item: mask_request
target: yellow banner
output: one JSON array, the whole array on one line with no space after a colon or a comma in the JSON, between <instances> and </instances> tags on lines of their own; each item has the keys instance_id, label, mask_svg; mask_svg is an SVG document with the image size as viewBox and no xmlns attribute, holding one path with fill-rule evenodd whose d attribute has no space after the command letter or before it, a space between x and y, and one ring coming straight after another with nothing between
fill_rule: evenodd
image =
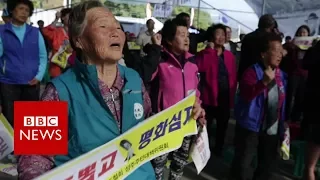
<instances>
[{"instance_id":1,"label":"yellow banner","mask_svg":"<svg viewBox=\"0 0 320 180\"><path fill-rule=\"evenodd\" d=\"M178 149L181 145L184 137L187 136L197 134L197 130L196 121L192 119L192 109L196 98L195 96L195 92L194 92L186 98L170 108L155 115L147 119L112 141L93 150L69 162L50 171L35 180L76 180L83 179L79 175L83 174L83 170L89 170L94 173L93 176L95 180L122 180L143 164L161 155Z\"/></svg>"},{"instance_id":2,"label":"yellow banner","mask_svg":"<svg viewBox=\"0 0 320 180\"><path fill-rule=\"evenodd\" d=\"M135 43L137 42L127 42L129 50L139 50L142 48L137 44Z\"/></svg>"},{"instance_id":3,"label":"yellow banner","mask_svg":"<svg viewBox=\"0 0 320 180\"><path fill-rule=\"evenodd\" d=\"M67 67L68 63L68 59L71 55L72 53L72 49L70 44L68 40L66 43L65 41L63 45L62 45L57 53L55 53L51 59L51 62L57 65L63 69L65 69Z\"/></svg>"},{"instance_id":4,"label":"yellow banner","mask_svg":"<svg viewBox=\"0 0 320 180\"><path fill-rule=\"evenodd\" d=\"M197 52L199 52L205 49L207 45L206 43L200 42L202 43L198 43L197 46Z\"/></svg>"},{"instance_id":5,"label":"yellow banner","mask_svg":"<svg viewBox=\"0 0 320 180\"><path fill-rule=\"evenodd\" d=\"M142 48L137 44L135 43L137 42L129 42L127 43L128 45L129 50L139 50ZM206 43L200 42L202 43L198 43L197 46L197 52L199 52L205 49L206 47Z\"/></svg>"},{"instance_id":6,"label":"yellow banner","mask_svg":"<svg viewBox=\"0 0 320 180\"><path fill-rule=\"evenodd\" d=\"M311 47L314 40L320 38L316 36L308 36L306 37L295 37L293 43L294 41L294 44L298 46L301 50L306 50L310 48Z\"/></svg>"}]
</instances>

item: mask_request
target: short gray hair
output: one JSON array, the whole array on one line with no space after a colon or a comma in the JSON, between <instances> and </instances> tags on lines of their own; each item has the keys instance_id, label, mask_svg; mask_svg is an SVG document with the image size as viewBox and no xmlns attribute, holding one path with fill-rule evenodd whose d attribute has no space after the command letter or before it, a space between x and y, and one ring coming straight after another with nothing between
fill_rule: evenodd
<instances>
[{"instance_id":1,"label":"short gray hair","mask_svg":"<svg viewBox=\"0 0 320 180\"><path fill-rule=\"evenodd\" d=\"M69 14L69 18L68 31L70 43L72 48L76 51L77 57L82 57L82 50L76 46L76 38L82 35L86 25L86 21L85 19L87 11L93 8L101 7L105 7L104 4L97 0L89 0L80 3L74 7L72 9L71 13Z\"/></svg>"}]
</instances>

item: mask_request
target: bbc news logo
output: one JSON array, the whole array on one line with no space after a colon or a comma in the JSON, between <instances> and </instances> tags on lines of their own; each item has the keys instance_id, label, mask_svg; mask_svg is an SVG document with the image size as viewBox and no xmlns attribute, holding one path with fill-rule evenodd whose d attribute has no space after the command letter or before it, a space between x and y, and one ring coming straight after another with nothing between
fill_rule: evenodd
<instances>
[{"instance_id":1,"label":"bbc news logo","mask_svg":"<svg viewBox=\"0 0 320 180\"><path fill-rule=\"evenodd\" d=\"M17 155L63 155L67 154L68 150L68 106L66 102L61 102L50 101L46 102L14 102L14 153Z\"/></svg>"},{"instance_id":2,"label":"bbc news logo","mask_svg":"<svg viewBox=\"0 0 320 180\"><path fill-rule=\"evenodd\" d=\"M53 140L62 140L61 131L61 129L49 128L50 127L58 127L58 116L24 116L24 127L48 127L48 128L44 130L40 129L26 129L28 130L21 129L20 132L20 138L18 139L22 140L24 139L36 141L40 139L40 140L44 140L48 139Z\"/></svg>"}]
</instances>

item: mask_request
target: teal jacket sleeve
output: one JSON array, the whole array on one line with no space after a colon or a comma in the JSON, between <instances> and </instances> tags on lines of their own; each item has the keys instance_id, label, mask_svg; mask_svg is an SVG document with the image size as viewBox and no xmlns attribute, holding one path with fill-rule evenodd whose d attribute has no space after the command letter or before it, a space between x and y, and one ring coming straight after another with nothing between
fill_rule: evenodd
<instances>
[{"instance_id":1,"label":"teal jacket sleeve","mask_svg":"<svg viewBox=\"0 0 320 180\"><path fill-rule=\"evenodd\" d=\"M40 81L41 81L44 76L44 73L45 75L48 60L46 48L45 44L44 39L40 31L39 32L39 38L38 42L39 46L39 58L40 60L39 65L38 72L35 78Z\"/></svg>"}]
</instances>

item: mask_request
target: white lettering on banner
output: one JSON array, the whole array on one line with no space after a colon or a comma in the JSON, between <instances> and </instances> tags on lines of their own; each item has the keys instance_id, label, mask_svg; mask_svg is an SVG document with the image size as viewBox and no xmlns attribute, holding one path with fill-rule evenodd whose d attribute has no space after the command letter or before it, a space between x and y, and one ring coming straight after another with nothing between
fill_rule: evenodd
<instances>
[{"instance_id":1,"label":"white lettering on banner","mask_svg":"<svg viewBox=\"0 0 320 180\"><path fill-rule=\"evenodd\" d=\"M53 127L57 127L58 125L58 116L24 116L24 126L27 127L35 127L33 126L40 127L47 127L45 126Z\"/></svg>"},{"instance_id":2,"label":"white lettering on banner","mask_svg":"<svg viewBox=\"0 0 320 180\"><path fill-rule=\"evenodd\" d=\"M192 5L192 1L190 0L181 0L179 5L183 5L188 6L186 5L191 6Z\"/></svg>"},{"instance_id":3,"label":"white lettering on banner","mask_svg":"<svg viewBox=\"0 0 320 180\"><path fill-rule=\"evenodd\" d=\"M154 17L160 17L164 18L170 16L171 16L173 10L173 6L171 5L155 4L153 14Z\"/></svg>"},{"instance_id":4,"label":"white lettering on banner","mask_svg":"<svg viewBox=\"0 0 320 180\"><path fill-rule=\"evenodd\" d=\"M194 163L196 167L198 174L199 174L206 165L208 161L210 158L211 152L210 152L208 135L206 127L204 126L197 139L196 143L194 143L191 149L191 156Z\"/></svg>"}]
</instances>

